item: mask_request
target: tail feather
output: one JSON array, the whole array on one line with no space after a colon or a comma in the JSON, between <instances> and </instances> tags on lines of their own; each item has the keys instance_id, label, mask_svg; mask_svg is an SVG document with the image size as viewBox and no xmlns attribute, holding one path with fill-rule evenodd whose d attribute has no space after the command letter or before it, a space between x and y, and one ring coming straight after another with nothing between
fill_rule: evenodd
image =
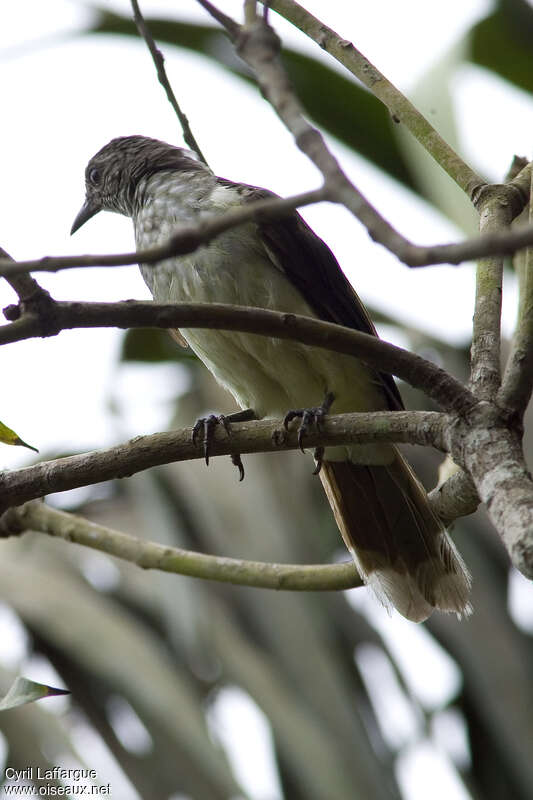
<instances>
[{"instance_id":1,"label":"tail feather","mask_svg":"<svg viewBox=\"0 0 533 800\"><path fill-rule=\"evenodd\" d=\"M373 589L385 606L393 605L402 615L416 622L425 620L435 609L467 615L472 611L468 599L471 580L468 570L443 526L431 511L425 491L400 453L395 449L395 457L391 464L384 466L360 465L347 461L324 461L320 476L343 538L363 578Z\"/></svg>"}]
</instances>

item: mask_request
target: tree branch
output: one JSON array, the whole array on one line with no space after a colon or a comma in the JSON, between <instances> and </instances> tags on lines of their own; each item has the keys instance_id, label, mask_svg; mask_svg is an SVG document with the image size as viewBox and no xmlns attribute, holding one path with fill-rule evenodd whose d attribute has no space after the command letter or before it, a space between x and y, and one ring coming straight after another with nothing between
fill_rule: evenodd
<instances>
[{"instance_id":1,"label":"tree branch","mask_svg":"<svg viewBox=\"0 0 533 800\"><path fill-rule=\"evenodd\" d=\"M433 489L428 495L433 511L446 527L457 519L475 512L480 503L480 499L470 475L462 471L455 473L440 486Z\"/></svg>"},{"instance_id":2,"label":"tree branch","mask_svg":"<svg viewBox=\"0 0 533 800\"><path fill-rule=\"evenodd\" d=\"M477 267L476 280L476 290L471 357L471 389L480 399L489 400L494 398L500 385L500 336L503 268L503 256L492 256L480 260ZM490 232L508 228L512 219L512 205L509 199L509 192L514 193L514 189L506 185L485 187L480 194L478 204L480 211L480 230Z\"/></svg>"},{"instance_id":3,"label":"tree branch","mask_svg":"<svg viewBox=\"0 0 533 800\"><path fill-rule=\"evenodd\" d=\"M236 31L234 20L228 28L238 53L254 71L263 95L270 103L289 131L293 134L296 144L308 157L322 173L330 200L343 204L367 229L372 239L384 246L410 266L422 266L417 262L421 252L403 236L373 207L359 190L351 183L326 145L322 135L306 119L301 105L295 95L279 58L280 40L270 26L254 11L255 5L251 4L248 10L245 24ZM407 117L416 122L415 129L420 130L425 125L423 138L427 145L434 145L432 154L441 156L445 166L469 193L472 198L478 194L483 182L447 145L403 96L365 61L363 70L368 78L368 73L375 71L370 82L372 86L381 82L389 87L388 93L401 99ZM350 43L344 42L345 47L353 47ZM212 13L212 6L207 9Z\"/></svg>"},{"instance_id":4,"label":"tree branch","mask_svg":"<svg viewBox=\"0 0 533 800\"><path fill-rule=\"evenodd\" d=\"M139 436L123 444L106 449L62 458L21 469L0 473L0 513L11 507L50 494L128 476L151 467L169 463L203 458L202 443L192 444L192 428L145 436ZM305 446L310 448L351 443L404 442L443 447L443 427L446 417L436 412L387 412L357 413L328 416L324 422L322 431L310 430L305 438ZM219 426L215 431L210 453L211 457L235 453L274 452L298 449L297 431L284 431L282 421L263 420L231 425L230 437Z\"/></svg>"},{"instance_id":5,"label":"tree branch","mask_svg":"<svg viewBox=\"0 0 533 800\"><path fill-rule=\"evenodd\" d=\"M29 272L56 272L66 269L100 266L111 267L141 263L152 264L172 256L191 253L220 234L238 225L251 221L257 221L281 218L296 208L328 199L328 193L325 187L285 198L275 198L247 204L218 216L213 216L206 220L200 220L195 224L179 227L174 235L161 245L143 250L121 254L47 257L25 261L14 262L0 259L0 277L7 278Z\"/></svg>"},{"instance_id":6,"label":"tree branch","mask_svg":"<svg viewBox=\"0 0 533 800\"><path fill-rule=\"evenodd\" d=\"M449 446L451 454L456 462L463 464L472 477L481 500L486 505L489 515L498 531L515 567L528 578L533 578L533 482L524 460L519 436L507 428L498 407L483 401L477 405L467 417L446 428L450 437Z\"/></svg>"},{"instance_id":7,"label":"tree branch","mask_svg":"<svg viewBox=\"0 0 533 800\"><path fill-rule=\"evenodd\" d=\"M342 37L293 0L272 0L268 4L275 11L313 40L361 81L389 110L395 122L402 123L436 161L471 199L475 192L484 182L478 174L460 157L411 103L353 44Z\"/></svg>"},{"instance_id":8,"label":"tree branch","mask_svg":"<svg viewBox=\"0 0 533 800\"><path fill-rule=\"evenodd\" d=\"M26 312L35 311L42 319L45 310L53 302L48 291L44 290L32 276L27 272L22 272L8 276L4 276L6 280L17 295L20 302L19 306L9 306L4 309L4 313L7 319L16 320L20 315L22 309ZM7 263L16 263L12 257L4 249L0 247L0 260L4 260Z\"/></svg>"},{"instance_id":9,"label":"tree branch","mask_svg":"<svg viewBox=\"0 0 533 800\"><path fill-rule=\"evenodd\" d=\"M301 565L258 562L203 554L139 539L118 531L91 522L79 516L53 509L38 501L34 501L9 511L0 518L0 536L17 535L26 531L37 531L91 548L115 556L145 569L154 569L187 576L258 588L299 591L319 591L344 590L363 585L354 564L350 562L324 565Z\"/></svg>"},{"instance_id":10,"label":"tree branch","mask_svg":"<svg viewBox=\"0 0 533 800\"><path fill-rule=\"evenodd\" d=\"M150 302L127 301L120 303L55 302L54 325L59 329L108 326L119 327L201 328L239 331L291 340L355 356L378 371L391 373L420 389L437 402L444 410L465 413L477 400L461 383L435 364L371 335L332 323L303 316L261 309L210 303L157 304ZM20 328L13 330L24 319L0 328L0 345L22 338ZM22 331L27 336L30 325ZM36 319L35 324L37 330L40 323Z\"/></svg>"},{"instance_id":11,"label":"tree branch","mask_svg":"<svg viewBox=\"0 0 533 800\"><path fill-rule=\"evenodd\" d=\"M264 19L250 12L245 23L233 36L237 53L253 70L262 93L269 102L293 137L297 146L314 164L322 174L331 199L344 205L367 229L372 239L396 253L411 245L368 201L360 191L351 183L327 146L321 133L306 120L302 107L294 92L279 57L281 46L280 39Z\"/></svg>"},{"instance_id":12,"label":"tree branch","mask_svg":"<svg viewBox=\"0 0 533 800\"><path fill-rule=\"evenodd\" d=\"M140 263L152 264L173 256L187 254L210 242L223 232L246 222L282 218L296 208L327 200L335 202L326 186L286 198L276 198L247 204L218 216L177 228L175 233L162 245L133 252L114 254L51 256L16 262L0 257L0 276L9 280L29 272L56 272L66 269L100 267L115 267ZM454 265L486 256L509 255L533 244L533 224L510 230L485 234L459 243L427 246L415 245L400 237L405 244L397 247L389 242L384 245L409 267L422 267L445 263Z\"/></svg>"},{"instance_id":13,"label":"tree branch","mask_svg":"<svg viewBox=\"0 0 533 800\"><path fill-rule=\"evenodd\" d=\"M521 420L530 400L533 388L533 248L529 247L523 254L515 255L515 266L518 277L519 293L518 318L510 355L506 367L501 389L496 400L501 407L516 413ZM530 200L529 211L529 223L533 223L533 204ZM530 196L533 197L533 172L530 168Z\"/></svg>"},{"instance_id":14,"label":"tree branch","mask_svg":"<svg viewBox=\"0 0 533 800\"><path fill-rule=\"evenodd\" d=\"M238 23L230 17L221 11L208 0L197 0L198 4L200 5L217 21L227 30L231 37L236 35L240 27Z\"/></svg>"},{"instance_id":15,"label":"tree branch","mask_svg":"<svg viewBox=\"0 0 533 800\"><path fill-rule=\"evenodd\" d=\"M202 162L209 165L199 146L193 134L187 117L182 110L175 96L168 78L164 65L164 57L161 51L157 47L141 12L137 0L131 0L134 19L139 33L146 43L157 71L157 76L160 83L164 89L168 100L172 107L180 123L184 140L189 147L196 153Z\"/></svg>"}]
</instances>

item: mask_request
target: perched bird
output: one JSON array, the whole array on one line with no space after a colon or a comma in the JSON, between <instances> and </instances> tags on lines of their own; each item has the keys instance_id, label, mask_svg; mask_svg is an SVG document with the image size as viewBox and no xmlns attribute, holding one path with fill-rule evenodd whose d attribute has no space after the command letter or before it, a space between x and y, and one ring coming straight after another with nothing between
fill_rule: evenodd
<instances>
[{"instance_id":1,"label":"perched bird","mask_svg":"<svg viewBox=\"0 0 533 800\"><path fill-rule=\"evenodd\" d=\"M316 454L322 482L341 533L362 577L387 606L393 605L404 616L416 622L426 619L435 608L464 615L470 611L468 600L470 576L445 529L432 512L424 490L398 449L390 444L364 444L333 447ZM140 265L141 272L156 302L213 302L252 306L310 316L377 335L363 306L327 245L313 232L296 211L278 220L246 223L225 232L191 254L172 257L153 265ZM252 409L258 419L303 416L303 427L322 418L332 403L336 413L404 408L393 378L365 366L355 358L294 342L245 333L183 328L174 334L186 342L243 409ZM142 135L114 138L90 160L86 169L86 200L73 225L72 234L101 209L132 217L138 250L165 242L178 227L260 199L276 197L271 191L217 177L189 151Z\"/></svg>"}]
</instances>

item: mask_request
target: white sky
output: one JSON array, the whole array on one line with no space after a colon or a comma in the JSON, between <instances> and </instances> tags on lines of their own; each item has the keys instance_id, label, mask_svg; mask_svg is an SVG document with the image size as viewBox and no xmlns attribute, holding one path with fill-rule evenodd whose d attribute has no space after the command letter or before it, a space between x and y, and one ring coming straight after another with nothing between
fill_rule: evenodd
<instances>
[{"instance_id":1,"label":"white sky","mask_svg":"<svg viewBox=\"0 0 533 800\"><path fill-rule=\"evenodd\" d=\"M71 239L68 232L83 199L85 165L94 152L114 136L141 133L181 144L178 125L159 85L144 44L123 38L69 38L62 34L81 28L91 11L80 3L57 0L20 0L5 5L0 28L0 95L3 112L0 209L0 244L18 259L54 254L121 251L134 248L131 223L118 215L100 214ZM106 407L115 382L115 368L121 334L111 330L66 332L51 340L34 340L1 348L3 385L0 419L42 450L100 448L115 440L114 424ZM167 73L214 170L225 176L269 187L281 194L293 194L318 185L317 172L298 151L274 114L253 89L229 77L206 60L164 44ZM329 243L362 297L378 307L453 342L467 341L473 309L473 275L470 266L410 271L370 241L362 227L344 210L323 204L303 211L315 230ZM451 0L444 6L421 0L376 0L363 6L343 0L303 0L303 4L354 43L405 92L411 93L425 73L491 5L487 0ZM459 130L466 157L495 180L501 178L515 152L529 155L533 105L523 94L467 65L458 70L452 84L454 105L460 114ZM354 181L389 220L416 242L444 242L461 236L445 219L335 142L330 142ZM56 299L114 300L150 297L136 267L109 270L78 270L37 277ZM157 403L158 381L151 377L152 391L141 391L139 373L122 385L134 386L129 417L136 421L118 437L151 431L166 425L164 407ZM398 769L402 784L413 786L416 763L432 764L442 772L439 785L449 800L465 797L461 788L455 790L453 769L426 749L407 753ZM208 20L192 0L179 3L143 0L143 12ZM287 43L317 54L317 49L301 35L272 15L274 25ZM19 448L0 448L0 469L28 462L32 458ZM459 678L444 657L439 662L448 682L447 699L456 691ZM382 632L392 649L404 632L381 619ZM241 0L220 0L219 7L238 18ZM12 293L0 281L0 307L14 301ZM101 4L128 12L130 3L117 1ZM161 373L161 397L168 393L168 375ZM510 310L505 316L508 331L513 317ZM56 41L47 47L42 37ZM501 112L494 118L494 102ZM322 51L319 56L334 64Z\"/></svg>"}]
</instances>

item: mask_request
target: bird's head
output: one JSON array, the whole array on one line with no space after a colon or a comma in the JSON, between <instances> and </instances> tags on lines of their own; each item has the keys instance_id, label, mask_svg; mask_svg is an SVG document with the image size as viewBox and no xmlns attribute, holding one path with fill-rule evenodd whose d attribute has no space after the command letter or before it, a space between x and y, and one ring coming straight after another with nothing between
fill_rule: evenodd
<instances>
[{"instance_id":1,"label":"bird's head","mask_svg":"<svg viewBox=\"0 0 533 800\"><path fill-rule=\"evenodd\" d=\"M85 176L86 194L85 201L72 226L71 235L75 232L92 217L101 210L114 211L128 216L132 215L136 191L140 181L160 171L174 171L187 172L210 171L205 165L198 161L191 151L171 145L156 139L136 135L113 139L93 156L86 167Z\"/></svg>"}]
</instances>

